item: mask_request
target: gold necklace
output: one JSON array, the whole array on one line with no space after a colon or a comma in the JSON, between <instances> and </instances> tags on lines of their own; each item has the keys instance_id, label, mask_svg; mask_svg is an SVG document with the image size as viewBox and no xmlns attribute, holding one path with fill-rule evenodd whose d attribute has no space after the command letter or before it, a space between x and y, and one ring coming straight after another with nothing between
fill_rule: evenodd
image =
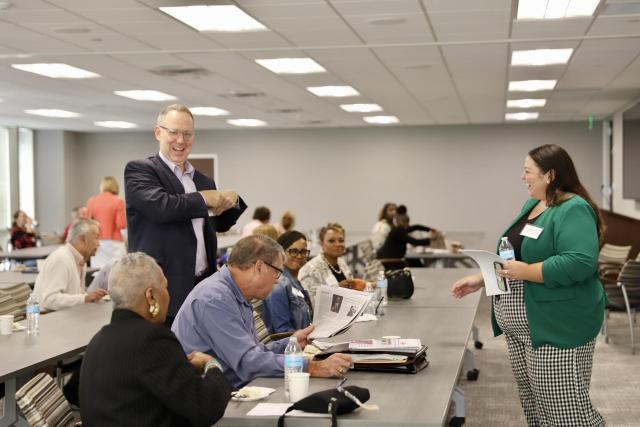
<instances>
[{"instance_id":1,"label":"gold necklace","mask_svg":"<svg viewBox=\"0 0 640 427\"><path fill-rule=\"evenodd\" d=\"M339 267L339 263L337 269L330 264L324 255L323 254L323 258L325 262L334 273L338 274L342 274L341 268Z\"/></svg>"}]
</instances>

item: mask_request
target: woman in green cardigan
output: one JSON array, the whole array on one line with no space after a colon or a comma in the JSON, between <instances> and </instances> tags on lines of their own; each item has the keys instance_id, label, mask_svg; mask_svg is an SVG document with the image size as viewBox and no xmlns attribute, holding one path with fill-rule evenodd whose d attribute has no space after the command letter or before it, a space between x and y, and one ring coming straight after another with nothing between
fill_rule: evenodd
<instances>
[{"instance_id":1,"label":"woman in green cardigan","mask_svg":"<svg viewBox=\"0 0 640 427\"><path fill-rule=\"evenodd\" d=\"M505 233L514 247L516 260L506 262L499 274L509 279L511 293L493 297L492 322L495 335L505 334L511 365L518 387L523 409L529 426L604 426L604 419L593 406L588 396L595 340L602 324L606 299L598 277L597 264L599 244L604 228L598 208L580 182L573 163L566 151L557 145L544 145L529 152L524 164L524 171L521 178L525 182L530 198ZM453 285L452 291L454 298L461 298L484 287L482 274L466 276Z\"/></svg>"}]
</instances>

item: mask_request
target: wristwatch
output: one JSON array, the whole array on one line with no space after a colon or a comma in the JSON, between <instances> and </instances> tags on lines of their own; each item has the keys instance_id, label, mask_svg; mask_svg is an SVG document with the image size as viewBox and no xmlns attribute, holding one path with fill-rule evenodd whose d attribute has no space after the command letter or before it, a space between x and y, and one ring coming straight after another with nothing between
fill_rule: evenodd
<instances>
[{"instance_id":1,"label":"wristwatch","mask_svg":"<svg viewBox=\"0 0 640 427\"><path fill-rule=\"evenodd\" d=\"M222 367L219 361L214 357L206 363L204 369L204 373L206 374L209 369L213 367L215 367L219 369L222 373Z\"/></svg>"}]
</instances>

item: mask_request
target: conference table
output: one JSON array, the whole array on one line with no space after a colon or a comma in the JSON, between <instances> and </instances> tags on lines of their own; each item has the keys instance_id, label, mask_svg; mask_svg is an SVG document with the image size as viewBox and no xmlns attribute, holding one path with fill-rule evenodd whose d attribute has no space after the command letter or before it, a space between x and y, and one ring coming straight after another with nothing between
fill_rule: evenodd
<instances>
[{"instance_id":1,"label":"conference table","mask_svg":"<svg viewBox=\"0 0 640 427\"><path fill-rule=\"evenodd\" d=\"M47 245L43 246L19 249L14 250L10 252L0 252L0 258L12 259L20 261L43 259L49 256L53 252L57 249L63 245L61 244L57 244L53 245Z\"/></svg>"},{"instance_id":2,"label":"conference table","mask_svg":"<svg viewBox=\"0 0 640 427\"><path fill-rule=\"evenodd\" d=\"M369 389L371 397L369 402L380 407L378 411L359 410L339 417L339 426L441 426L446 424L450 405L465 356L466 348L482 292L474 293L461 300L451 298L451 284L463 274L466 270L450 269L414 269L416 292L410 300L390 301L385 308L385 314L376 321L357 323L345 333L329 340L338 341L397 335L407 338L419 338L428 348L429 367L416 374L380 373L351 371L347 373L348 380L345 385L355 385ZM275 392L259 402L230 402L224 416L217 425L224 426L277 426L277 416L256 417L246 415L257 403L284 403L283 378L258 378L248 385L275 388ZM327 426L328 419L287 417L285 426ZM337 379L310 378L310 393L335 387Z\"/></svg>"},{"instance_id":3,"label":"conference table","mask_svg":"<svg viewBox=\"0 0 640 427\"><path fill-rule=\"evenodd\" d=\"M35 282L38 273L28 273L9 271L0 272L0 284L13 285L22 283L26 283L32 286Z\"/></svg>"}]
</instances>

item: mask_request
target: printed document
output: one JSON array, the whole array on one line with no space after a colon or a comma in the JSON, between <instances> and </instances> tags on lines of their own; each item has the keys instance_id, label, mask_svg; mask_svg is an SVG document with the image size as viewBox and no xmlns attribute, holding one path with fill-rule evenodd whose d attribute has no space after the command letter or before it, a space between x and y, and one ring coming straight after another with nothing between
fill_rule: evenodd
<instances>
[{"instance_id":1,"label":"printed document","mask_svg":"<svg viewBox=\"0 0 640 427\"><path fill-rule=\"evenodd\" d=\"M313 338L325 338L333 336L345 331L350 327L361 314L367 306L370 300L375 294L371 293L366 293L354 290L338 287L322 286L318 288L315 299L313 323L315 328L308 337Z\"/></svg>"},{"instance_id":2,"label":"printed document","mask_svg":"<svg viewBox=\"0 0 640 427\"><path fill-rule=\"evenodd\" d=\"M485 285L485 291L487 296L506 294L510 293L508 279L499 276L497 271L503 269L504 262L506 261L494 253L481 250L462 250L463 253L471 257L480 267Z\"/></svg>"}]
</instances>

